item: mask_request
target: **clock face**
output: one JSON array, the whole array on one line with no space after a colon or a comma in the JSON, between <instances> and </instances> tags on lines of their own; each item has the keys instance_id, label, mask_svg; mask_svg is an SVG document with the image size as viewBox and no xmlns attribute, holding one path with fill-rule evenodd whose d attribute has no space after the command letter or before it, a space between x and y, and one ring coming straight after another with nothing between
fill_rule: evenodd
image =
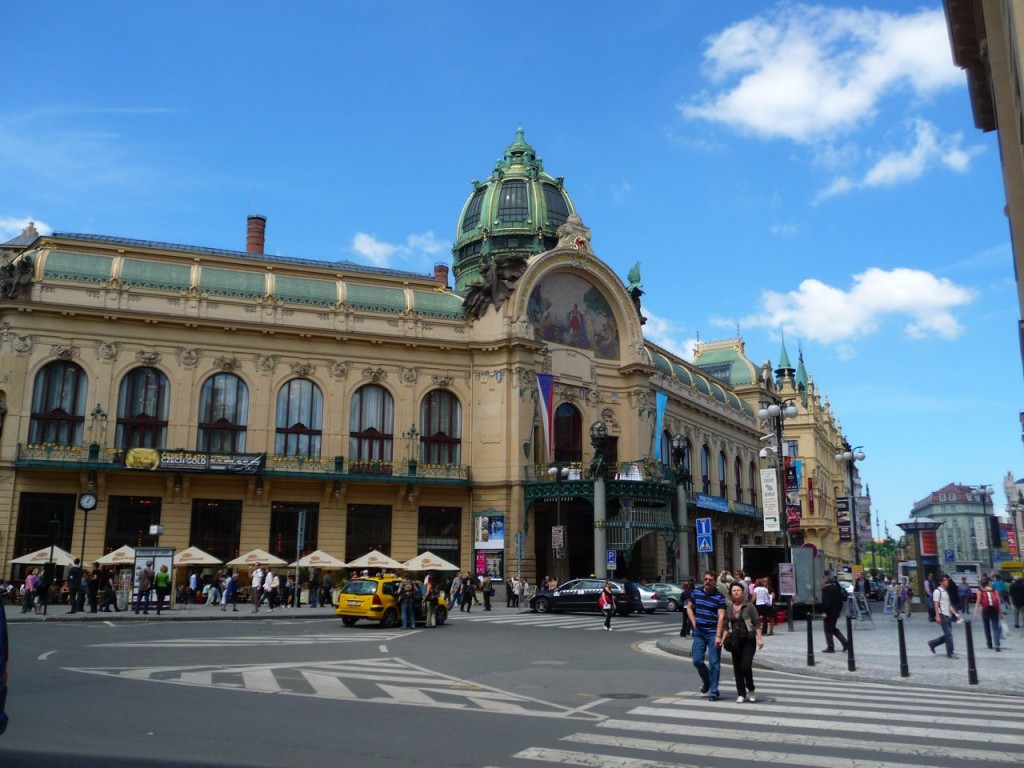
<instances>
[{"instance_id":1,"label":"clock face","mask_svg":"<svg viewBox=\"0 0 1024 768\"><path fill-rule=\"evenodd\" d=\"M97 502L96 496L91 493L85 493L80 496L79 501L79 506L85 510L91 510L96 506Z\"/></svg>"}]
</instances>

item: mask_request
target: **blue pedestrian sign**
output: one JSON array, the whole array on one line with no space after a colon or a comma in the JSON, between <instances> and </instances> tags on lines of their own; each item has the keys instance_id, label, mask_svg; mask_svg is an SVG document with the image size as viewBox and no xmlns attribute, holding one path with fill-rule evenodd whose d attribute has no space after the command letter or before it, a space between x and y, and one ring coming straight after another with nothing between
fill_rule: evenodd
<instances>
[{"instance_id":1,"label":"blue pedestrian sign","mask_svg":"<svg viewBox=\"0 0 1024 768\"><path fill-rule=\"evenodd\" d=\"M713 547L712 536L709 534L697 534L697 547L698 553L704 554L713 552Z\"/></svg>"},{"instance_id":2,"label":"blue pedestrian sign","mask_svg":"<svg viewBox=\"0 0 1024 768\"><path fill-rule=\"evenodd\" d=\"M695 522L696 524L696 532L698 536L712 536L711 517L706 517L704 518L697 518Z\"/></svg>"}]
</instances>

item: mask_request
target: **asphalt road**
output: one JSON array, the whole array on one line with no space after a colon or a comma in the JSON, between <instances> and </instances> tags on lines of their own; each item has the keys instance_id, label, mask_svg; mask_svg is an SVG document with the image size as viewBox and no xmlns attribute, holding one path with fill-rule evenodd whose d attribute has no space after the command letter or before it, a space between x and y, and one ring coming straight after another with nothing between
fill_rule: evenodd
<instances>
[{"instance_id":1,"label":"asphalt road","mask_svg":"<svg viewBox=\"0 0 1024 768\"><path fill-rule=\"evenodd\" d=\"M971 759L988 765L1019 764L1022 753L1016 711L996 697L820 680L758 669L759 702L735 704L729 667L723 667L722 701L710 703L698 694L698 678L689 660L657 650L657 640L678 634L677 614L615 619L615 632L602 631L598 615L540 615L504 610L459 616L441 629L385 630L363 624L347 629L334 619L300 620L281 615L246 621L100 622L12 624L11 726L0 742L0 764L5 768L227 766L432 766L486 768L552 764L642 768L670 766L823 765L853 759L875 766L951 768Z\"/></svg>"}]
</instances>

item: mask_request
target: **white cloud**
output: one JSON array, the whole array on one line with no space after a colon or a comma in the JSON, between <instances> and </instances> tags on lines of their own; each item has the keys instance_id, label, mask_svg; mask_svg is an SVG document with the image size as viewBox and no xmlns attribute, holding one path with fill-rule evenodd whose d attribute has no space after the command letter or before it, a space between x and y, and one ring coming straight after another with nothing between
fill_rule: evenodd
<instances>
[{"instance_id":1,"label":"white cloud","mask_svg":"<svg viewBox=\"0 0 1024 768\"><path fill-rule=\"evenodd\" d=\"M425 233L408 235L404 244L394 244L383 241L370 234L359 232L354 236L349 250L358 256L362 256L375 266L382 267L393 267L396 260L414 261L421 260L425 257L434 257L448 252L450 244L437 238L431 230Z\"/></svg>"},{"instance_id":2,"label":"white cloud","mask_svg":"<svg viewBox=\"0 0 1024 768\"><path fill-rule=\"evenodd\" d=\"M882 97L905 92L916 98L926 98L936 91L964 83L962 73L951 64L947 31L943 11L935 9L904 15L868 9L857 10L786 4L730 27L710 39L705 55L705 68L711 81L724 87L718 92L706 93L679 107L684 116L723 124L767 138L784 138L801 143L811 143L851 131L873 118Z\"/></svg>"},{"instance_id":3,"label":"white cloud","mask_svg":"<svg viewBox=\"0 0 1024 768\"><path fill-rule=\"evenodd\" d=\"M771 234L783 237L789 237L795 235L799 229L797 225L793 224L776 224L770 226L769 230Z\"/></svg>"},{"instance_id":4,"label":"white cloud","mask_svg":"<svg viewBox=\"0 0 1024 768\"><path fill-rule=\"evenodd\" d=\"M842 343L872 335L888 316L906 317L905 334L912 339L935 337L950 339L957 337L963 329L951 311L955 308L974 302L976 292L922 270L898 268L889 271L872 268L853 277L853 285L846 291L812 279L803 280L797 289L786 293L766 292L761 296L762 312L743 320L741 324L783 329L810 340L837 345L843 357L852 354L851 347Z\"/></svg>"},{"instance_id":5,"label":"white cloud","mask_svg":"<svg viewBox=\"0 0 1024 768\"><path fill-rule=\"evenodd\" d=\"M648 308L644 306L643 311L647 321L644 327L644 336L652 342L658 345L682 359L692 362L694 346L697 342L696 338L685 338L686 331L680 326L672 321L654 315Z\"/></svg>"},{"instance_id":6,"label":"white cloud","mask_svg":"<svg viewBox=\"0 0 1024 768\"><path fill-rule=\"evenodd\" d=\"M53 232L52 227L46 223L39 220L28 217L21 218L17 217L0 215L0 242L4 242L20 235L23 229L32 223L40 234L49 234Z\"/></svg>"}]
</instances>

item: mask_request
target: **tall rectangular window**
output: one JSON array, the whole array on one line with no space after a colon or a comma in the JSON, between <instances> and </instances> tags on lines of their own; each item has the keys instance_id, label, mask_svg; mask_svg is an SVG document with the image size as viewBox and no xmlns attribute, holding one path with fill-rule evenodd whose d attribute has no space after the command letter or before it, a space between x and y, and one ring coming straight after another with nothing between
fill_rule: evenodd
<instances>
[{"instance_id":1,"label":"tall rectangular window","mask_svg":"<svg viewBox=\"0 0 1024 768\"><path fill-rule=\"evenodd\" d=\"M224 561L232 560L239 555L240 536L242 513L242 502L238 500L206 499L193 499L189 542L193 545Z\"/></svg>"},{"instance_id":2,"label":"tall rectangular window","mask_svg":"<svg viewBox=\"0 0 1024 768\"><path fill-rule=\"evenodd\" d=\"M387 505L349 504L347 510L346 543L345 561L352 561L371 551L376 550L391 556L392 507Z\"/></svg>"},{"instance_id":3,"label":"tall rectangular window","mask_svg":"<svg viewBox=\"0 0 1024 768\"><path fill-rule=\"evenodd\" d=\"M301 511L305 510L304 541L300 557L318 549L319 505L315 503L295 502L273 502L271 509L270 534L268 550L271 554L291 562L297 559L298 528Z\"/></svg>"},{"instance_id":4,"label":"tall rectangular window","mask_svg":"<svg viewBox=\"0 0 1024 768\"><path fill-rule=\"evenodd\" d=\"M142 546L157 546L157 538L149 534L150 526L160 524L161 499L157 497L123 496L110 496L109 501L104 543L104 555L126 545L134 548Z\"/></svg>"},{"instance_id":5,"label":"tall rectangular window","mask_svg":"<svg viewBox=\"0 0 1024 768\"><path fill-rule=\"evenodd\" d=\"M20 497L17 526L14 541L14 556L18 557L47 547L51 545L49 524L52 519L59 521L59 532L55 544L66 551L71 550L77 496L69 494L22 493Z\"/></svg>"},{"instance_id":6,"label":"tall rectangular window","mask_svg":"<svg viewBox=\"0 0 1024 768\"><path fill-rule=\"evenodd\" d=\"M461 565L460 539L462 512L461 508L449 507L420 507L418 517L417 541L418 553L429 551L455 565Z\"/></svg>"}]
</instances>

